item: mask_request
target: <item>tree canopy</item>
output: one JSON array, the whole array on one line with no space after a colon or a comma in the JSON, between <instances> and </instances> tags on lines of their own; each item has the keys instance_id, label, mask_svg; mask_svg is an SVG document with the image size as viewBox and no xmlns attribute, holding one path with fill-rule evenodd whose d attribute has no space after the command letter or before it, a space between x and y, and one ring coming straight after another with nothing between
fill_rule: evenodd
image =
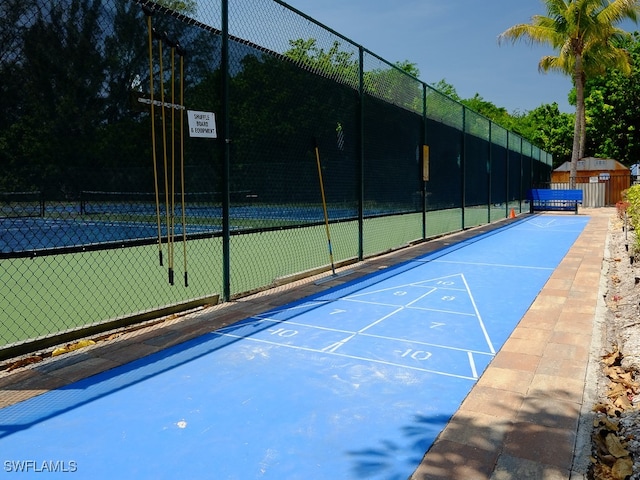
<instances>
[{"instance_id":1,"label":"tree canopy","mask_svg":"<svg viewBox=\"0 0 640 480\"><path fill-rule=\"evenodd\" d=\"M618 41L626 36L627 32L615 27L625 19L636 21L640 10L637 0L544 0L547 15L533 15L530 24L519 24L509 28L499 36L499 41L510 40L514 42L524 39L532 43L547 45L553 48L557 54L545 56L539 62L540 71L556 70L572 77L576 90L576 112L570 174L570 183L575 184L577 161L584 156L586 128L584 91L586 80L604 73L607 68L615 68L627 74L630 70L629 59L626 51L618 46Z\"/></svg>"},{"instance_id":2,"label":"tree canopy","mask_svg":"<svg viewBox=\"0 0 640 480\"><path fill-rule=\"evenodd\" d=\"M610 69L603 75L588 80L586 84L585 105L587 140L585 148L589 155L617 159L628 165L639 162L640 154L640 133L637 128L640 123L640 35L636 31L633 35L623 40L620 46L628 52L631 60L631 70L628 76L615 69Z\"/></svg>"}]
</instances>

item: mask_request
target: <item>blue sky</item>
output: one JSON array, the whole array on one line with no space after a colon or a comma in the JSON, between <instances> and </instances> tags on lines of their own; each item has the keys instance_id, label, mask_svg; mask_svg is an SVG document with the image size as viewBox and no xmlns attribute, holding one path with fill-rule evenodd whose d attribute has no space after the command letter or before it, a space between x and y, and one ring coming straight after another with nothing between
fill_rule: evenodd
<instances>
[{"instance_id":1,"label":"blue sky","mask_svg":"<svg viewBox=\"0 0 640 480\"><path fill-rule=\"evenodd\" d=\"M570 78L558 73L539 73L538 62L544 55L553 54L551 49L522 42L514 44L509 42L498 45L497 36L512 25L529 22L533 14L547 14L542 0L283 0L290 5L392 63L407 60L416 64L420 72L420 79L431 85L443 79L454 86L461 98L470 98L477 93L486 100L506 109L511 113L529 111L543 104L558 103L561 112L575 112L567 98L572 85Z\"/></svg>"}]
</instances>

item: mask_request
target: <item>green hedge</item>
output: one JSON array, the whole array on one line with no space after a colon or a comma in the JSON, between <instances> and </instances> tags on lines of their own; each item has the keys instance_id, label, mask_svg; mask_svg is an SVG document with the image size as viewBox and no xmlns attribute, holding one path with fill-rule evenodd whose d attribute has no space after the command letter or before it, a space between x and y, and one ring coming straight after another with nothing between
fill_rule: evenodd
<instances>
[{"instance_id":1,"label":"green hedge","mask_svg":"<svg viewBox=\"0 0 640 480\"><path fill-rule=\"evenodd\" d=\"M635 185L624 192L624 197L626 201L626 209L628 216L629 223L635 232L634 254L636 255L640 254L640 235L637 233L640 232L640 185Z\"/></svg>"}]
</instances>

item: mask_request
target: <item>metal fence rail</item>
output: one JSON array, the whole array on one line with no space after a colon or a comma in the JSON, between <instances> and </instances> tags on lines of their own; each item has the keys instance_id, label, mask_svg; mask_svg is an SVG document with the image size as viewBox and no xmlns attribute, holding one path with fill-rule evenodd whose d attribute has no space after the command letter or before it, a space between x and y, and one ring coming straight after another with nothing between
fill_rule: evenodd
<instances>
[{"instance_id":1,"label":"metal fence rail","mask_svg":"<svg viewBox=\"0 0 640 480\"><path fill-rule=\"evenodd\" d=\"M356 262L415 241L502 219L513 209L520 211L529 186L549 181L552 156L410 76L368 50L277 0L224 0L206 3L179 2L185 10L177 11L147 0L6 0L0 7L0 33L5 47L0 54L0 234L1 305L0 357L52 344L74 335L216 300L227 301L299 273L329 268L331 263ZM331 235L332 258L328 253L327 230Z\"/></svg>"}]
</instances>

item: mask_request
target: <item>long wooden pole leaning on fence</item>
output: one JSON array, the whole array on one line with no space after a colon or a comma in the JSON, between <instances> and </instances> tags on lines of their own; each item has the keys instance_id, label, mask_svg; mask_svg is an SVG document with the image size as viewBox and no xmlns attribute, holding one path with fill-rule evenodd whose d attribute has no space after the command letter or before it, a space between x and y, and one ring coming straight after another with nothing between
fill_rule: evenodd
<instances>
[{"instance_id":1,"label":"long wooden pole leaning on fence","mask_svg":"<svg viewBox=\"0 0 640 480\"><path fill-rule=\"evenodd\" d=\"M161 231L160 210L158 180L157 163L155 135L155 109L154 100L153 43L153 37L152 16L154 12L151 8L143 5L143 10L147 18L148 40L149 65L150 101L151 137L155 195L157 227L159 264L163 267L162 238Z\"/></svg>"},{"instance_id":2,"label":"long wooden pole leaning on fence","mask_svg":"<svg viewBox=\"0 0 640 480\"><path fill-rule=\"evenodd\" d=\"M326 199L324 189L322 172L317 139L314 136L314 146L319 179L322 200L325 224L325 228L328 244L328 249L332 273L335 276L335 271L332 248L329 226L328 215L326 203Z\"/></svg>"},{"instance_id":3,"label":"long wooden pole leaning on fence","mask_svg":"<svg viewBox=\"0 0 640 480\"><path fill-rule=\"evenodd\" d=\"M162 43L167 39L165 34L158 34L159 40L159 56L160 78L161 103L162 113L161 117L162 121L162 132L163 154L164 175L165 193L165 211L167 232L168 238L170 233L170 215L169 192L169 181L167 144L166 123L166 108L164 86L164 75L163 58ZM173 272L171 263L170 246L168 242L169 258L170 265L168 269L169 283L173 285Z\"/></svg>"},{"instance_id":4,"label":"long wooden pole leaning on fence","mask_svg":"<svg viewBox=\"0 0 640 480\"><path fill-rule=\"evenodd\" d=\"M175 111L176 107L175 100L175 54L177 43L167 38L167 42L171 49L170 55L171 61L171 83L170 87L171 95L171 169L170 177L171 179L170 204L170 210L168 230L169 260L169 283L174 286L174 261L175 239L175 164L176 160L175 143Z\"/></svg>"},{"instance_id":5,"label":"long wooden pole leaning on fence","mask_svg":"<svg viewBox=\"0 0 640 480\"><path fill-rule=\"evenodd\" d=\"M184 166L185 162L184 155L184 57L186 56L186 52L178 43L176 50L180 58L180 165L181 171L180 175L181 183L181 202L182 224L183 257L184 279L184 286L188 288L187 257L186 219L185 196L185 170Z\"/></svg>"}]
</instances>

